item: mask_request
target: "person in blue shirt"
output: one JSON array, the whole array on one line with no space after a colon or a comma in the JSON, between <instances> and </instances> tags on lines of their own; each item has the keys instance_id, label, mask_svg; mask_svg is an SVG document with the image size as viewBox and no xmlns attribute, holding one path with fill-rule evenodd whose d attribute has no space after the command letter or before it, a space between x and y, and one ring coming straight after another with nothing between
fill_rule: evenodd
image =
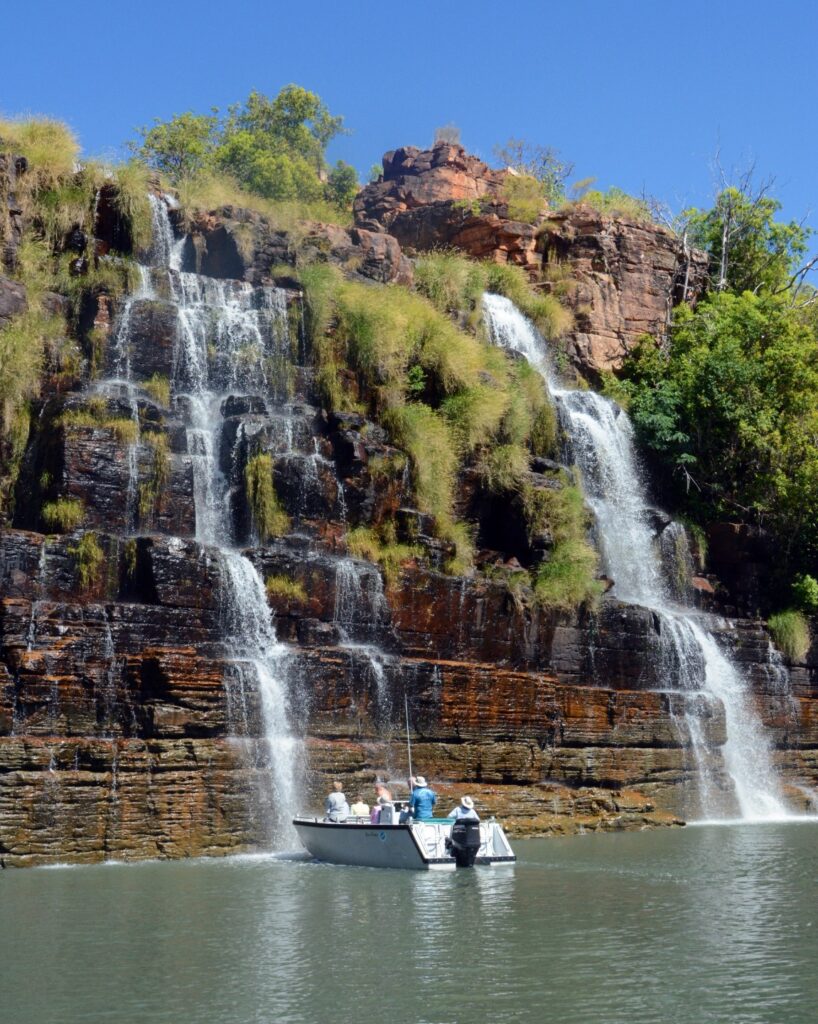
<instances>
[{"instance_id":1,"label":"person in blue shirt","mask_svg":"<svg viewBox=\"0 0 818 1024\"><path fill-rule=\"evenodd\" d=\"M412 791L408 810L414 820L432 819L433 815L433 809L437 799L437 795L427 784L425 777L418 776L409 779Z\"/></svg>"}]
</instances>

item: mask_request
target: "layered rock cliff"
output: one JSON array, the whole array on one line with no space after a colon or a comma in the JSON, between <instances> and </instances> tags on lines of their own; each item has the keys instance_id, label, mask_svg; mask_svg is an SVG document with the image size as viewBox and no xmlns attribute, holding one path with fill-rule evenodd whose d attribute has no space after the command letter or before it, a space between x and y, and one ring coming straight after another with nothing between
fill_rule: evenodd
<instances>
[{"instance_id":1,"label":"layered rock cliff","mask_svg":"<svg viewBox=\"0 0 818 1024\"><path fill-rule=\"evenodd\" d=\"M475 257L524 266L549 289L549 269L558 268L560 279L573 282L565 297L576 316L575 328L565 338L565 350L578 369L591 376L616 368L641 335L663 336L672 306L681 301L695 301L706 281L707 254L691 248L670 231L655 224L606 215L581 202L565 210L541 212L531 224L512 217L505 187L509 172L494 171L456 145L441 144L426 152L409 147L385 154L381 178L363 189L353 205L357 224L369 230L389 232L409 253L451 247Z\"/></svg>"},{"instance_id":2,"label":"layered rock cliff","mask_svg":"<svg viewBox=\"0 0 818 1024\"><path fill-rule=\"evenodd\" d=\"M519 834L639 827L676 821L695 806L697 765L690 730L692 713L711 752L713 783L725 785L718 750L726 735L722 709L669 689L658 653L659 624L650 612L606 597L596 611L556 612L529 606L487 571L458 576L443 571L447 553L428 516L418 510L396 448L381 424L362 414L323 409L297 283L286 271L297 259L330 261L367 283L410 284L413 271L407 252L443 245L536 268L557 253L573 267L590 307L571 342L576 361L591 370L610 366L638 333L661 326L680 277L679 253L667 233L576 211L550 219L544 231L503 216L502 180L454 146L422 154L407 149L385 157L383 181L364 190L356 205L357 227L305 224L296 235L235 207L198 214L185 238L177 224L175 261L156 253L136 292L118 299L101 292L87 298L74 329L105 356L95 377L90 365L67 393L44 392L20 471L14 520L0 535L0 863L11 865L137 857L218 854L268 846L280 821L281 793L271 781L270 720L258 682L244 675L226 602L227 556L200 526L209 501L202 460L210 459L223 481L231 543L266 582L278 642L276 667L288 691L292 749L305 803L318 804L332 777L343 777L350 792L369 794L376 776L405 776L404 699L408 703L414 761L447 800L468 791ZM806 805L798 785L818 783L817 651L787 673L758 621L738 620L724 624L723 640L744 667L794 802ZM467 500L472 484L460 480L463 505L481 539L481 565L512 565L523 554L516 510ZM259 546L247 495L248 465L260 454L269 455L274 490L290 521L282 537ZM391 573L346 551L350 529L390 521L405 553ZM205 377L219 382L219 406L209 409L215 449L207 451L186 332L200 329ZM81 521L48 534L44 508L63 502L81 511ZM102 244L117 225L102 201L95 232ZM24 299L10 282L0 304L13 317ZM531 482L548 488L552 468L539 461L530 466ZM457 203L486 197L496 205L477 214Z\"/></svg>"}]
</instances>

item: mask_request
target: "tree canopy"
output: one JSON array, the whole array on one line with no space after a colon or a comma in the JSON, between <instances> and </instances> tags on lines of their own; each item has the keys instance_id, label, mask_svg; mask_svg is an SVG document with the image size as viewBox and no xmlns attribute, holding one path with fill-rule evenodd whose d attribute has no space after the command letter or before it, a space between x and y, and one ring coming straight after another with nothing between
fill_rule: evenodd
<instances>
[{"instance_id":1,"label":"tree canopy","mask_svg":"<svg viewBox=\"0 0 818 1024\"><path fill-rule=\"evenodd\" d=\"M818 345L811 288L801 285L808 232L796 222L780 223L774 219L781 205L768 195L730 187L719 192L712 210L693 211L688 222L691 241L706 248L712 257L712 290L694 306L684 304L676 308L668 338L662 343L646 336L624 363L621 387L640 438L654 456L666 487L685 511L704 522L725 518L754 523L766 529L777 544L783 577L800 569L818 572Z\"/></svg>"},{"instance_id":2,"label":"tree canopy","mask_svg":"<svg viewBox=\"0 0 818 1024\"><path fill-rule=\"evenodd\" d=\"M273 99L254 90L243 103L232 105L223 118L215 108L209 116L187 112L175 115L168 121L157 120L152 127L140 129L141 142L133 148L149 165L168 177L173 184L206 171L226 174L244 189L268 199L312 202L325 199L339 206L348 206L358 187L356 171L341 160L330 170L325 154L329 143L344 131L342 117L332 115L317 95L297 85L287 85Z\"/></svg>"},{"instance_id":3,"label":"tree canopy","mask_svg":"<svg viewBox=\"0 0 818 1024\"><path fill-rule=\"evenodd\" d=\"M795 221L784 223L773 220L782 205L762 188L754 194L739 186L728 186L719 192L711 210L689 210L689 241L710 254L713 278L717 289L740 293L744 291L781 293L790 286L792 275L797 272L796 262L806 254L809 231Z\"/></svg>"}]
</instances>

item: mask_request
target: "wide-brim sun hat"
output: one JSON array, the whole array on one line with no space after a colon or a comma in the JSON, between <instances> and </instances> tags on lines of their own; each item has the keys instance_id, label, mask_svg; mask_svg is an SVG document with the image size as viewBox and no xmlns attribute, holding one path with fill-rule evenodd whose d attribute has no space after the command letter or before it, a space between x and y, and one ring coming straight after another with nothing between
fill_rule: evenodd
<instances>
[{"instance_id":1,"label":"wide-brim sun hat","mask_svg":"<svg viewBox=\"0 0 818 1024\"><path fill-rule=\"evenodd\" d=\"M469 796L463 796L461 799L461 805L468 809L474 809L474 803L473 799Z\"/></svg>"},{"instance_id":2,"label":"wide-brim sun hat","mask_svg":"<svg viewBox=\"0 0 818 1024\"><path fill-rule=\"evenodd\" d=\"M427 784L425 777L421 775L415 777L416 785L420 787L425 787Z\"/></svg>"}]
</instances>

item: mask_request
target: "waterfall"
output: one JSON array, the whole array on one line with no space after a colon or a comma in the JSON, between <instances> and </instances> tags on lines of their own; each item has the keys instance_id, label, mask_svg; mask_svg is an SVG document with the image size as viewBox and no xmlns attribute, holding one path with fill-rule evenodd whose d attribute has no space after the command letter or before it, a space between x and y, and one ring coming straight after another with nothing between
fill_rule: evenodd
<instances>
[{"instance_id":1,"label":"waterfall","mask_svg":"<svg viewBox=\"0 0 818 1024\"><path fill-rule=\"evenodd\" d=\"M740 818L747 820L772 820L789 816L774 768L769 740L754 708L748 682L718 644L703 615L673 601L655 545L651 513L634 444L633 427L625 412L611 401L591 391L565 389L558 382L551 367L544 339L508 299L487 293L482 304L494 343L520 354L540 372L556 405L570 460L577 464L588 504L594 514L596 535L605 571L614 581L613 594L621 601L651 609L659 622L659 667L663 678L671 681L676 689L716 697L724 707L727 736L722 752ZM708 774L700 772L700 801L705 817L724 816ZM688 726L691 748L698 762L702 754L703 739L699 725Z\"/></svg>"},{"instance_id":2,"label":"waterfall","mask_svg":"<svg viewBox=\"0 0 818 1024\"><path fill-rule=\"evenodd\" d=\"M289 651L277 638L263 580L254 565L236 546L230 514L230 478L223 470L220 455L224 424L223 405L229 395L264 395L268 390L267 368L271 356L286 350L288 335L286 293L275 288L256 288L244 282L218 280L180 271L184 239L176 239L164 198L149 195L153 222L153 241L148 257L152 268L140 267L140 286L125 303L114 339L115 374L132 395L129 360L131 311L134 301L155 297L152 274L166 273L177 320L172 381L173 406L183 419L194 480L196 537L218 568L219 597L226 667L225 680L228 722L246 737L252 728L251 702L257 704L262 736L256 759L266 781L276 843L290 844L294 837L290 822L298 804L298 778L302 771L303 745L290 728Z\"/></svg>"},{"instance_id":3,"label":"waterfall","mask_svg":"<svg viewBox=\"0 0 818 1024\"><path fill-rule=\"evenodd\" d=\"M152 242L149 254L150 265L158 267L167 267L178 270L181 264L181 260L184 243L184 237L176 240L172 225L168 213L168 206L164 198L150 192L148 196L151 209L152 225Z\"/></svg>"},{"instance_id":4,"label":"waterfall","mask_svg":"<svg viewBox=\"0 0 818 1024\"><path fill-rule=\"evenodd\" d=\"M379 724L386 729L386 754L388 759L391 734L387 727L393 710L387 670L394 658L379 643L388 624L389 612L380 571L369 563L348 557L341 557L336 564L334 616L333 620L338 630L341 646L353 656L365 659L374 691ZM363 635L364 639L355 639L355 634Z\"/></svg>"},{"instance_id":5,"label":"waterfall","mask_svg":"<svg viewBox=\"0 0 818 1024\"><path fill-rule=\"evenodd\" d=\"M140 423L137 396L131 373L130 346L130 335L133 306L136 301L152 300L156 297L149 267L138 264L139 282L136 289L126 299L114 331L112 348L114 364L113 368L114 378L107 382L109 387L115 383L124 394L136 429L134 441L128 445L127 454L128 477L126 495L126 520L130 531L135 530L137 518L140 435Z\"/></svg>"}]
</instances>

